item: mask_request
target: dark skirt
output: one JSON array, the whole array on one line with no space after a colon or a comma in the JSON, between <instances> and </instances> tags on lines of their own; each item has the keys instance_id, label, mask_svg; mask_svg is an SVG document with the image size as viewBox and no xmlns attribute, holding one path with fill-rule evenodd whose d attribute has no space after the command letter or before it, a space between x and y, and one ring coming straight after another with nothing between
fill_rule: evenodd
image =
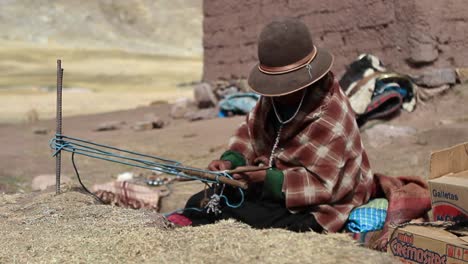
<instances>
[{"instance_id":1,"label":"dark skirt","mask_svg":"<svg viewBox=\"0 0 468 264\"><path fill-rule=\"evenodd\" d=\"M305 211L292 214L285 206L284 201L275 201L263 198L257 188L249 188L245 195L245 199L241 206L237 208L233 208L226 205L224 199L221 199L221 213L216 215L213 213L208 213L204 210L200 212L187 208L201 208L201 205L205 199L205 191L202 191L192 196L186 204L186 209L183 214L192 221L192 226L196 226L214 223L223 219L234 219L247 224L254 228L262 229L267 228L283 228L289 230L298 232L313 231L320 233L324 230L316 221L314 216L310 212ZM225 194L229 199L230 204L236 204L242 199L238 190L226 187ZM207 189L207 195L208 199L213 193L213 189Z\"/></svg>"}]
</instances>

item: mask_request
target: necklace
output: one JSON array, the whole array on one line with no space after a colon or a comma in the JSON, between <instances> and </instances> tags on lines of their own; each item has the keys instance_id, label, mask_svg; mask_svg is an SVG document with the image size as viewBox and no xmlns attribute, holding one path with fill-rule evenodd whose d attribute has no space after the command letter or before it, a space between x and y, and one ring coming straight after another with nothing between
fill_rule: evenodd
<instances>
[{"instance_id":1,"label":"necklace","mask_svg":"<svg viewBox=\"0 0 468 264\"><path fill-rule=\"evenodd\" d=\"M299 111L302 106L305 96L306 92L305 88L300 102L294 114L288 119L284 121L281 118L278 112L274 102L273 98L271 98L271 102L274 110L275 115L280 124L279 128L278 129L274 144L270 155L269 162L269 167L272 167L273 163L273 157L276 150L278 146L283 126L289 123L296 117L299 112Z\"/></svg>"}]
</instances>

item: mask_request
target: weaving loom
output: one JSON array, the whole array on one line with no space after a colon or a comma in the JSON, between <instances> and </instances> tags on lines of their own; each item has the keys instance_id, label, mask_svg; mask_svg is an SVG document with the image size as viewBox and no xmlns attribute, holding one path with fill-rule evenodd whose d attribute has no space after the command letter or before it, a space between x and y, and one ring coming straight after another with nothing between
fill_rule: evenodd
<instances>
[{"instance_id":1,"label":"weaving loom","mask_svg":"<svg viewBox=\"0 0 468 264\"><path fill-rule=\"evenodd\" d=\"M267 169L256 167L225 171L212 171L185 166L176 161L156 156L139 153L132 151L101 144L78 138L66 136L62 134L62 93L63 69L61 66L61 60L57 60L57 113L56 121L57 123L56 136L50 140L50 147L55 151L53 155L56 159L56 195L60 194L61 168L61 155L62 151L68 152L72 153L71 158L73 166L79 182L86 192L95 195L89 191L81 181L75 161L75 155L80 155L139 168L160 172L192 180L198 180L207 184L222 185L220 193L213 196L212 202L208 205L215 206L219 203L220 199L224 199L227 206L236 208L242 204L243 199L237 204L230 204L227 197L223 195L224 185L229 185L238 189L242 198L244 195L243 190L249 186L244 182L235 180L231 175L247 171L262 170ZM212 210L214 208L207 208Z\"/></svg>"}]
</instances>

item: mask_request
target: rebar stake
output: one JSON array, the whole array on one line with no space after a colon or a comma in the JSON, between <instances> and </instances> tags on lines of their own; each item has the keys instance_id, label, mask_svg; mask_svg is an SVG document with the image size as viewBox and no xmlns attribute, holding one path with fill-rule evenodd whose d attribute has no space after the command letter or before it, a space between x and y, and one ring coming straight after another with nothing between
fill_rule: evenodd
<instances>
[{"instance_id":1,"label":"rebar stake","mask_svg":"<svg viewBox=\"0 0 468 264\"><path fill-rule=\"evenodd\" d=\"M57 60L57 97L56 120L56 132L57 142L60 143L62 136L62 90L63 74L63 70L61 67L61 60ZM60 149L56 155L56 195L60 194L61 169L61 153Z\"/></svg>"}]
</instances>

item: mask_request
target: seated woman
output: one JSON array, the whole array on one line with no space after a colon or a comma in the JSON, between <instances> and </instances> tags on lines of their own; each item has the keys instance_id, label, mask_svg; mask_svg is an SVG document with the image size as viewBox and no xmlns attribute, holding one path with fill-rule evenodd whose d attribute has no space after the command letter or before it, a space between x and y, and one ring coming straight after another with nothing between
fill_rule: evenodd
<instances>
[{"instance_id":1,"label":"seated woman","mask_svg":"<svg viewBox=\"0 0 468 264\"><path fill-rule=\"evenodd\" d=\"M208 169L218 171L237 168L245 166L263 166L270 169L259 171L242 173L233 175L235 179L246 181L249 185L244 202L239 208L232 208L223 203L219 214L186 210L183 214L195 225L212 223L220 219L234 218L257 228L284 228L296 231L336 232L342 229L352 209L369 201L373 178L366 153L363 147L355 117L347 99L330 70L333 63L333 57L327 50L314 46L308 28L300 21L293 19L286 19L273 22L267 25L260 34L258 45L258 53L259 63L251 70L248 81L252 89L262 96L256 106L240 126L229 143L229 148L219 160L211 161ZM206 195L203 191L189 198L186 207L200 207ZM241 199L238 192L234 189L226 187L225 193L232 203Z\"/></svg>"}]
</instances>

